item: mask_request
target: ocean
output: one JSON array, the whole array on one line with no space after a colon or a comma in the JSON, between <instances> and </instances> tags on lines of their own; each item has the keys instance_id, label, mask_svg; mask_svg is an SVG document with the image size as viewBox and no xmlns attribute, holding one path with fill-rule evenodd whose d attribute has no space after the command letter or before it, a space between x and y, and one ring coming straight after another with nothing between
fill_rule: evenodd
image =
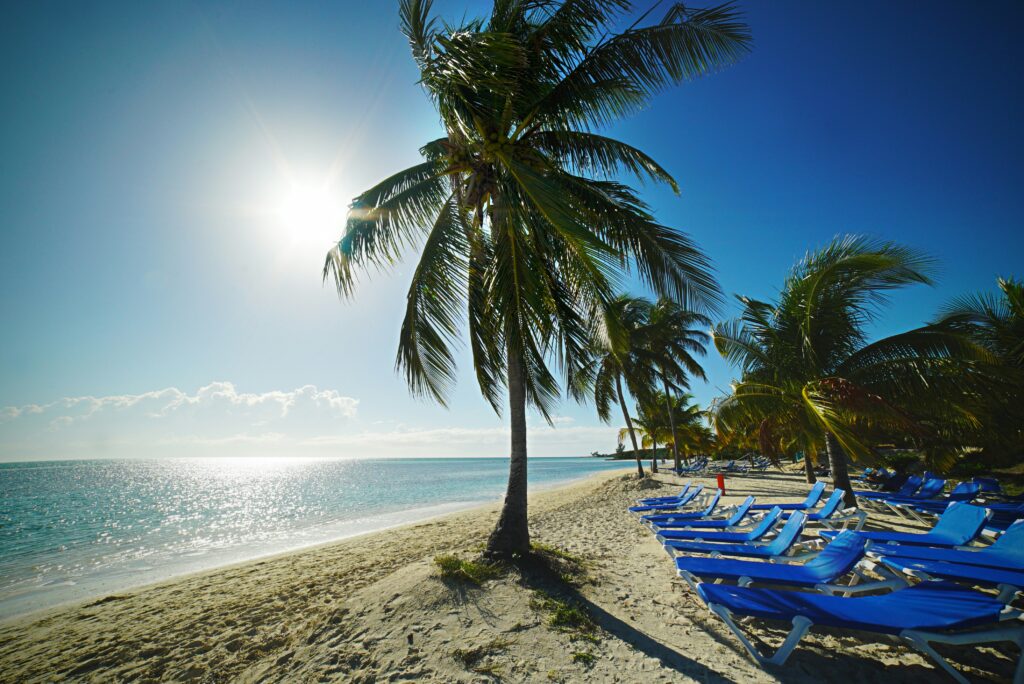
<instances>
[{"instance_id":1,"label":"ocean","mask_svg":"<svg viewBox=\"0 0 1024 684\"><path fill-rule=\"evenodd\" d=\"M228 458L61 461L0 464L0 619L205 569L390 527L500 499L506 485L508 460L495 458L346 460L323 458ZM629 463L589 458L535 458L528 463L531 491L568 482L598 471L629 467Z\"/></svg>"}]
</instances>

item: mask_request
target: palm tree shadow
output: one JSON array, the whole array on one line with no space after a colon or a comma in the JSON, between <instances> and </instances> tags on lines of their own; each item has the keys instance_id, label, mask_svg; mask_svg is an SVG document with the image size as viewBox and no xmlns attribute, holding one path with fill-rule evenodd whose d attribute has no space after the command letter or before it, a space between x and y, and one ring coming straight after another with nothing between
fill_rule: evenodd
<instances>
[{"instance_id":1,"label":"palm tree shadow","mask_svg":"<svg viewBox=\"0 0 1024 684\"><path fill-rule=\"evenodd\" d=\"M602 630L628 644L640 653L657 660L664 666L700 681L712 684L734 684L736 680L716 671L657 640L610 613L580 593L578 589L565 581L540 558L532 556L520 561L521 582L526 587L539 590L575 604L586 610L589 616ZM711 636L723 643L715 634Z\"/></svg>"}]
</instances>

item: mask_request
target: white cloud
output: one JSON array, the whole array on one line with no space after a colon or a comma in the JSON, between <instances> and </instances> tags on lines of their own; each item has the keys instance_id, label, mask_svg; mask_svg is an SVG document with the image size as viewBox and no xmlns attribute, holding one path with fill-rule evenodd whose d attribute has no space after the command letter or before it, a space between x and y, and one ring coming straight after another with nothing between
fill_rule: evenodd
<instances>
[{"instance_id":1,"label":"white cloud","mask_svg":"<svg viewBox=\"0 0 1024 684\"><path fill-rule=\"evenodd\" d=\"M258 393L240 391L233 383L218 380L191 392L172 387L135 394L66 397L44 404L0 407L0 460L113 457L243 455L305 455L349 457L440 456L503 456L509 452L509 429L500 422L487 427L406 425L388 421L359 421L358 399L310 384L290 390L275 390ZM614 427L577 425L571 417L557 416L552 427L536 417L530 421L528 440L531 455L582 455L594 450L608 450L616 443Z\"/></svg>"}]
</instances>

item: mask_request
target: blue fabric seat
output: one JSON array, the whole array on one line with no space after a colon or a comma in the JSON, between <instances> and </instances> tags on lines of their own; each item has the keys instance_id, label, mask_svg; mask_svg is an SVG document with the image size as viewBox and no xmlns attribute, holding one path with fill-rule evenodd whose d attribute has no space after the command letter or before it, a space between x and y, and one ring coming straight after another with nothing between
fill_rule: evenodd
<instances>
[{"instance_id":1,"label":"blue fabric seat","mask_svg":"<svg viewBox=\"0 0 1024 684\"><path fill-rule=\"evenodd\" d=\"M998 568L1011 568L1024 569L1024 522L1012 526L991 545L974 550L941 548L932 548L917 546L897 545L877 545L869 548L869 555L938 561Z\"/></svg>"},{"instance_id":2,"label":"blue fabric seat","mask_svg":"<svg viewBox=\"0 0 1024 684\"><path fill-rule=\"evenodd\" d=\"M855 587L829 587L837 580L850 572L864 556L867 542L854 533L848 531L841 534L813 559L801 565L793 564L778 564L741 560L715 558L679 557L675 559L677 572L693 586L697 584L695 578L736 581L745 586L753 582L804 587L828 587L828 591L848 589L872 590L880 588L877 583Z\"/></svg>"},{"instance_id":3,"label":"blue fabric seat","mask_svg":"<svg viewBox=\"0 0 1024 684\"><path fill-rule=\"evenodd\" d=\"M636 504L643 505L647 505L657 503L665 503L663 502L675 503L686 497L687 494L691 487L691 483L688 481L678 495L665 496L659 497L653 497L638 499Z\"/></svg>"},{"instance_id":4,"label":"blue fabric seat","mask_svg":"<svg viewBox=\"0 0 1024 684\"><path fill-rule=\"evenodd\" d=\"M880 500L887 504L903 502L918 502L928 500L938 496L943 492L946 484L946 479L933 479L932 478L924 481L916 493L904 496L898 494L894 495L879 497L868 497L869 499Z\"/></svg>"},{"instance_id":5,"label":"blue fabric seat","mask_svg":"<svg viewBox=\"0 0 1024 684\"><path fill-rule=\"evenodd\" d=\"M817 523L832 528L836 525L848 525L850 520L857 520L853 528L860 531L868 515L863 511L852 509L848 511L844 510L845 491L841 489L836 489L822 507L816 511L810 512L806 514L807 523ZM789 514L784 512L783 517L787 519Z\"/></svg>"},{"instance_id":6,"label":"blue fabric seat","mask_svg":"<svg viewBox=\"0 0 1024 684\"><path fill-rule=\"evenodd\" d=\"M725 532L713 530L709 531L702 529L663 529L658 532L663 539L735 543L746 543L760 540L774 528L782 517L782 510L775 508L762 518L752 530L744 532Z\"/></svg>"},{"instance_id":7,"label":"blue fabric seat","mask_svg":"<svg viewBox=\"0 0 1024 684\"><path fill-rule=\"evenodd\" d=\"M677 500L636 505L629 508L630 512L661 511L677 510L691 504L703 490L703 486L699 485L692 489L684 496Z\"/></svg>"},{"instance_id":8,"label":"blue fabric seat","mask_svg":"<svg viewBox=\"0 0 1024 684\"><path fill-rule=\"evenodd\" d=\"M931 531L924 533L909 533L870 531L861 531L856 533L876 544L905 544L929 546L944 546L949 547L967 544L978 537L985 525L989 515L988 511L984 508L961 502L952 504L939 518ZM818 535L831 541L838 533L831 530L821 530Z\"/></svg>"},{"instance_id":9,"label":"blue fabric seat","mask_svg":"<svg viewBox=\"0 0 1024 684\"><path fill-rule=\"evenodd\" d=\"M641 516L641 520L646 523L652 525L675 520L704 518L713 515L722 495L721 490L716 489L707 506L702 511L684 512L672 512L648 514ZM666 510L657 508L653 510Z\"/></svg>"},{"instance_id":10,"label":"blue fabric seat","mask_svg":"<svg viewBox=\"0 0 1024 684\"><path fill-rule=\"evenodd\" d=\"M966 679L932 648L931 643L973 644L1012 641L1020 647L1024 642L1024 627L1019 623L1020 611L1004 610L1004 604L992 597L945 582L923 583L886 594L849 598L815 593L765 589L703 583L697 586L698 595L739 639L749 654L760 664L783 664L809 629L816 625L898 636L910 645L926 654L958 681L966 683ZM733 615L790 622L794 625L782 645L772 656L762 654L733 621ZM1024 679L1024 668L1019 657L1014 680ZM999 627L1000 621L1009 621L1009 626Z\"/></svg>"},{"instance_id":11,"label":"blue fabric seat","mask_svg":"<svg viewBox=\"0 0 1024 684\"><path fill-rule=\"evenodd\" d=\"M748 496L734 511L728 518L714 520L696 519L656 522L651 524L655 529L689 528L722 529L731 528L740 524L747 515L756 497L752 496Z\"/></svg>"},{"instance_id":12,"label":"blue fabric seat","mask_svg":"<svg viewBox=\"0 0 1024 684\"><path fill-rule=\"evenodd\" d=\"M658 539L670 555L674 555L679 551L691 553L703 554L752 557L766 559L780 559L798 542L805 523L805 513L795 511L774 539L764 544L745 544L702 542L667 539L659 533Z\"/></svg>"},{"instance_id":13,"label":"blue fabric seat","mask_svg":"<svg viewBox=\"0 0 1024 684\"><path fill-rule=\"evenodd\" d=\"M760 504L753 506L751 510L769 510L776 506L785 511L802 510L807 510L817 506L825 490L825 483L818 481L812 488L803 502L797 503L767 504Z\"/></svg>"},{"instance_id":14,"label":"blue fabric seat","mask_svg":"<svg viewBox=\"0 0 1024 684\"><path fill-rule=\"evenodd\" d=\"M909 496L918 490L922 483L922 479L918 476L909 476L895 493L898 496ZM883 498L893 496L893 492L888 491L856 490L854 493L856 497L866 499Z\"/></svg>"},{"instance_id":15,"label":"blue fabric seat","mask_svg":"<svg viewBox=\"0 0 1024 684\"><path fill-rule=\"evenodd\" d=\"M885 556L880 559L886 566L898 572L924 580L935 580L940 579L973 584L979 586L994 587L1000 590L998 600L1007 603L1020 591L1024 588L1024 567L1018 566L1014 568L990 567L889 556Z\"/></svg>"}]
</instances>

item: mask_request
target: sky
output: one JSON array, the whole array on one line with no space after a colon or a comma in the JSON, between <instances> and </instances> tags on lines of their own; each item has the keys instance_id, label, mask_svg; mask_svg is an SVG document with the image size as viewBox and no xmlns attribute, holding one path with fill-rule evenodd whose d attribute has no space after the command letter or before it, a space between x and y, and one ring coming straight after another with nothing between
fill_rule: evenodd
<instances>
[{"instance_id":1,"label":"sky","mask_svg":"<svg viewBox=\"0 0 1024 684\"><path fill-rule=\"evenodd\" d=\"M480 396L463 352L460 382L448 409L410 396L394 368L397 334L415 252L393 271L364 277L355 300L342 302L320 279L324 254L339 234L349 199L385 176L418 162L418 148L441 131L398 27L396 2L39 2L11 4L0 29L0 351L0 460L213 455L314 455L352 457L507 455L507 429ZM939 261L938 284L899 291L871 332L878 337L923 323L959 293L994 289L996 276L1022 275L1024 200L1024 97L1019 86L1024 47L1018 39L1024 4L1003 0L967 7L961 2L738 2L753 32L753 51L735 67L658 95L646 111L605 131L650 153L679 180L683 192L643 188L660 221L688 232L713 259L724 292L771 299L796 259L840 233L866 234L924 249ZM529 417L531 456L577 455L614 449L618 422L604 427L591 407L566 402L549 428L536 414ZM710 382L692 387L702 404L726 389L735 373L712 351L705 362ZM436 13L452 20L481 12L486 2L437 0Z\"/></svg>"}]
</instances>

